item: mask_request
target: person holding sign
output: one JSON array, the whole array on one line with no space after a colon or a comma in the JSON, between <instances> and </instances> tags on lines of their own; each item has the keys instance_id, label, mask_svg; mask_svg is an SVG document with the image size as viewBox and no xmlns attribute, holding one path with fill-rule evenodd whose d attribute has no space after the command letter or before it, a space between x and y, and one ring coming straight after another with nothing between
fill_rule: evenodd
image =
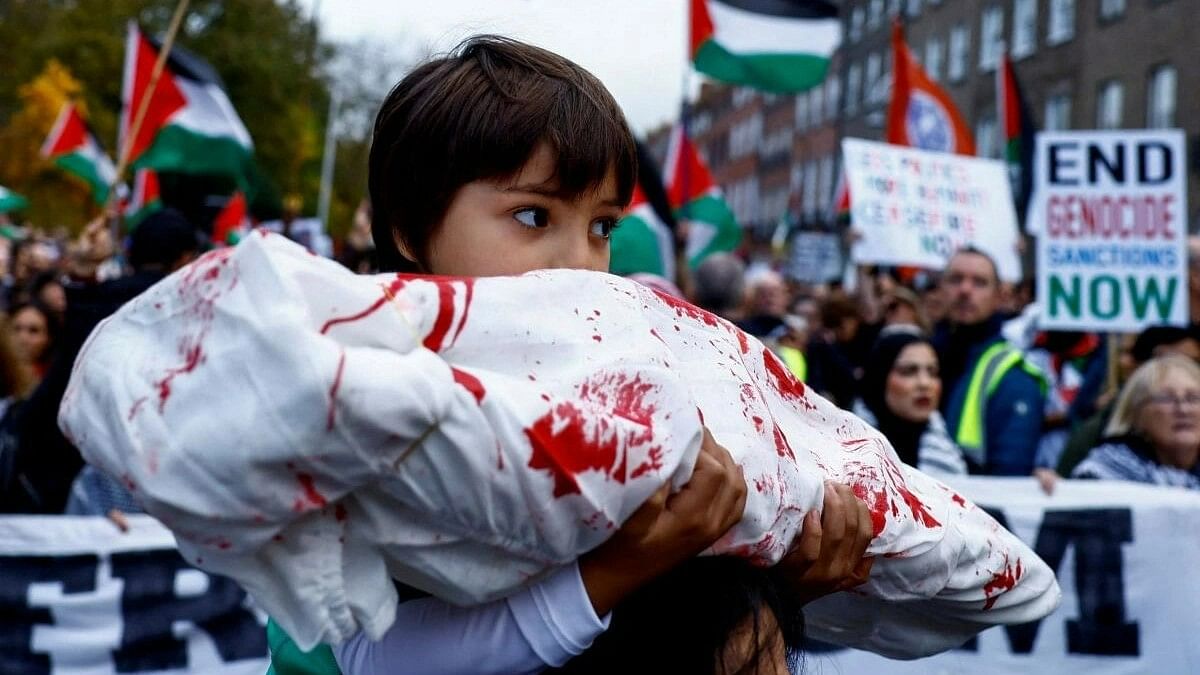
<instances>
[{"instance_id":1,"label":"person holding sign","mask_svg":"<svg viewBox=\"0 0 1200 675\"><path fill-rule=\"evenodd\" d=\"M940 326L934 339L941 361L944 385L949 394L943 403L943 413L954 440L963 450L972 473L1021 476L1031 474L1041 432L1044 391L1043 377L1025 358L1023 354L1000 335L1001 319L997 312L1000 296L1000 282L996 266L990 256L975 248L963 248L950 258L941 283L948 302L947 321Z\"/></svg>"}]
</instances>

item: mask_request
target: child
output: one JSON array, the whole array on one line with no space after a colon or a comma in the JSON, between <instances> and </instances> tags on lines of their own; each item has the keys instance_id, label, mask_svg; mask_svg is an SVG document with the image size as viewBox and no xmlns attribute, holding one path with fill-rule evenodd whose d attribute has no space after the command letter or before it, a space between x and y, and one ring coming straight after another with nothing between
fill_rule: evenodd
<instances>
[{"instance_id":1,"label":"child","mask_svg":"<svg viewBox=\"0 0 1200 675\"><path fill-rule=\"evenodd\" d=\"M413 269L439 275L472 276L512 275L545 268L609 269L609 237L630 198L636 176L635 145L619 107L597 79L573 63L544 50L501 38L477 36L450 55L419 67L392 90L378 115L370 159L370 195L374 213L373 232L383 270ZM747 486L726 451L707 436L691 481L675 496L660 491L606 543L569 568L507 600L472 608L456 608L430 597L402 603L391 631L377 644L360 635L334 649L344 673L423 672L519 673L560 665L583 650L608 626L608 614L635 590L704 550L740 519ZM805 596L815 596L865 578L871 562L860 563L871 532L865 506L846 489L829 491L824 543L814 513L799 552L785 563ZM692 644L710 668L734 628L760 607L747 605L710 644ZM756 638L732 651L732 670L783 644ZM674 654L675 665L687 662L689 654Z\"/></svg>"},{"instance_id":2,"label":"child","mask_svg":"<svg viewBox=\"0 0 1200 675\"><path fill-rule=\"evenodd\" d=\"M607 275L607 238L633 183L632 140L616 106L595 79L552 53L497 38L476 38L456 54L421 67L393 90L379 117L372 154L371 191L389 264L462 277L357 277L268 233L198 261L136 299L93 334L64 399L59 421L90 461L124 482L149 512L173 528L185 557L202 568L235 577L305 645L339 643L337 657L346 672L533 672L568 661L564 672L785 672L806 599L862 581L871 565L863 549L885 556L861 594L835 593L806 609L818 637L908 659L955 646L988 624L1029 622L1052 612L1059 596L1053 573L1031 550L951 489L901 465L882 437L802 387L759 342L690 305ZM437 594L402 603L396 580ZM707 432L705 418L734 451L738 464ZM698 559L705 548L731 557Z\"/></svg>"}]
</instances>

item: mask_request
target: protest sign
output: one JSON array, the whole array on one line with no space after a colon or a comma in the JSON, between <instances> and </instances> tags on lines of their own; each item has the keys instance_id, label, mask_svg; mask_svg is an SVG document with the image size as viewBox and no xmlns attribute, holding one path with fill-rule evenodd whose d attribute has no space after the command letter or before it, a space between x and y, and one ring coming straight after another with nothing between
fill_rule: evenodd
<instances>
[{"instance_id":1,"label":"protest sign","mask_svg":"<svg viewBox=\"0 0 1200 675\"><path fill-rule=\"evenodd\" d=\"M785 272L790 278L809 284L819 284L839 280L843 272L843 258L840 246L840 237L834 233L815 231L799 231L792 236L788 261Z\"/></svg>"},{"instance_id":2,"label":"protest sign","mask_svg":"<svg viewBox=\"0 0 1200 675\"><path fill-rule=\"evenodd\" d=\"M1017 222L1007 170L1002 162L922 150L850 138L842 140L851 199L851 224L860 236L851 250L855 263L898 265L942 269L951 254L968 244L989 254L997 264L1001 280L1013 282L1021 279Z\"/></svg>"},{"instance_id":3,"label":"protest sign","mask_svg":"<svg viewBox=\"0 0 1200 675\"><path fill-rule=\"evenodd\" d=\"M0 518L0 666L0 673L28 675L135 673L202 673L216 675L261 675L268 666L264 616L249 606L247 594L230 579L211 575L188 565L176 550L172 534L148 516L130 516L130 531L122 534L111 522L101 517L15 516Z\"/></svg>"},{"instance_id":4,"label":"protest sign","mask_svg":"<svg viewBox=\"0 0 1200 675\"><path fill-rule=\"evenodd\" d=\"M1030 209L1030 227L1038 233L1037 295L1044 304L1039 326L1045 329L1137 332L1147 325L1165 324L1184 325L1188 322L1185 247L1187 232L1186 169L1183 132L1178 130L1049 132L1038 134L1035 171L1037 187Z\"/></svg>"},{"instance_id":5,"label":"protest sign","mask_svg":"<svg viewBox=\"0 0 1200 675\"><path fill-rule=\"evenodd\" d=\"M1059 608L1041 621L989 629L959 649L916 661L894 661L871 653L828 646L817 647L805 654L805 672L996 675L1079 673L1102 675L1122 673L1200 673L1200 641L1195 640L1195 627L1200 624L1200 584L1195 584L1190 571L1200 559L1200 494L1179 489L1118 482L1060 481L1052 497L1044 495L1033 479L963 478L947 482L988 511L1027 543L1056 571L1064 598Z\"/></svg>"}]
</instances>

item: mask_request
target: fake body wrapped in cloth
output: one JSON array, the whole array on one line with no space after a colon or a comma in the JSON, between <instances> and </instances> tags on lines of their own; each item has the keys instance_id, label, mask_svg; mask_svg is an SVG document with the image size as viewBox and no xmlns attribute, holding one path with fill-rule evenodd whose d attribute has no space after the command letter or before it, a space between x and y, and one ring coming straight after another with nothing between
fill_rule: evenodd
<instances>
[{"instance_id":1,"label":"fake body wrapped in cloth","mask_svg":"<svg viewBox=\"0 0 1200 675\"><path fill-rule=\"evenodd\" d=\"M127 305L94 333L78 360L60 415L60 425L91 462L124 481L149 512L173 530L185 557L201 568L234 577L302 646L343 640L361 630L378 637L390 626L397 601L393 579L463 605L505 596L600 544L665 482L681 487L691 475L705 425L742 467L750 491L743 519L710 550L770 566L787 552L808 510L821 507L825 479L848 483L870 508L876 537L867 552L879 556L868 582L853 593L837 593L805 608L811 636L903 658L954 647L987 625L1035 620L1055 609L1060 595L1053 573L1029 548L949 487L901 463L885 439L860 420L807 391L763 345L717 317L627 280L596 272L554 271L481 279L355 275L277 236L257 233L236 248L209 253Z\"/></svg>"}]
</instances>

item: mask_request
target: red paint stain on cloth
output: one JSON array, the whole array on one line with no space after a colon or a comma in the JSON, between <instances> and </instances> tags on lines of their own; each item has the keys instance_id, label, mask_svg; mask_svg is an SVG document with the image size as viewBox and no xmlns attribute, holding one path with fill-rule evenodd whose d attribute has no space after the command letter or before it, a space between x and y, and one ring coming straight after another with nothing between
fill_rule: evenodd
<instances>
[{"instance_id":1,"label":"red paint stain on cloth","mask_svg":"<svg viewBox=\"0 0 1200 675\"><path fill-rule=\"evenodd\" d=\"M452 327L455 306L454 301L455 292L453 286L446 282L437 282L439 305L438 312L431 331L426 337L423 344L426 348L436 352L442 350L444 342Z\"/></svg>"},{"instance_id":2,"label":"red paint stain on cloth","mask_svg":"<svg viewBox=\"0 0 1200 675\"><path fill-rule=\"evenodd\" d=\"M320 333L325 334L336 325L355 322L365 318L377 311L388 302L394 299L407 283L406 279L398 275L388 286L381 286L382 294L380 298L361 311L351 315L329 319L321 328Z\"/></svg>"},{"instance_id":3,"label":"red paint stain on cloth","mask_svg":"<svg viewBox=\"0 0 1200 675\"><path fill-rule=\"evenodd\" d=\"M660 300L674 310L678 318L687 318L710 327L717 327L721 325L719 319L713 314L697 307L685 301L665 293L655 290L653 290Z\"/></svg>"},{"instance_id":4,"label":"red paint stain on cloth","mask_svg":"<svg viewBox=\"0 0 1200 675\"><path fill-rule=\"evenodd\" d=\"M1018 559L1014 565L1009 564L1006 554L1004 567L998 572L994 574L992 579L984 585L984 592L987 597L983 609L987 610L993 607L998 596L1014 587L1023 575L1022 561Z\"/></svg>"},{"instance_id":5,"label":"red paint stain on cloth","mask_svg":"<svg viewBox=\"0 0 1200 675\"><path fill-rule=\"evenodd\" d=\"M204 360L203 350L197 339L197 343L190 345L185 351L184 357L185 361L183 365L169 370L163 378L156 383L159 401L159 411L162 412L172 392L171 384L177 376L193 372Z\"/></svg>"},{"instance_id":6,"label":"red paint stain on cloth","mask_svg":"<svg viewBox=\"0 0 1200 675\"><path fill-rule=\"evenodd\" d=\"M781 397L788 401L802 405L808 410L815 410L815 406L807 400L805 385L796 378L769 349L763 348L763 359L768 378L772 386Z\"/></svg>"},{"instance_id":7,"label":"red paint stain on cloth","mask_svg":"<svg viewBox=\"0 0 1200 675\"><path fill-rule=\"evenodd\" d=\"M313 477L306 473L297 473L296 477L303 491L303 498L296 501L302 508L306 505L318 508L322 508L326 506L327 502L326 498L316 489Z\"/></svg>"},{"instance_id":8,"label":"red paint stain on cloth","mask_svg":"<svg viewBox=\"0 0 1200 675\"><path fill-rule=\"evenodd\" d=\"M934 528L942 525L931 515L922 501L908 489L907 484L900 469L889 459L885 457L884 462L885 469L893 479L893 487L900 497L908 507L915 521L926 528Z\"/></svg>"},{"instance_id":9,"label":"red paint stain on cloth","mask_svg":"<svg viewBox=\"0 0 1200 675\"><path fill-rule=\"evenodd\" d=\"M452 367L451 370L454 381L473 395L477 403L482 403L486 393L485 389L480 380L473 375L465 371Z\"/></svg>"},{"instance_id":10,"label":"red paint stain on cloth","mask_svg":"<svg viewBox=\"0 0 1200 675\"><path fill-rule=\"evenodd\" d=\"M645 399L654 387L635 376L631 380L623 373L596 376L580 386L577 401L561 401L524 431L533 448L528 468L549 471L554 478L554 497L580 492L577 475L586 471L598 471L621 484L626 481L627 457L630 448L648 443L653 439L653 414L656 408ZM647 460L633 470L635 478L661 467L661 448L648 449Z\"/></svg>"},{"instance_id":11,"label":"red paint stain on cloth","mask_svg":"<svg viewBox=\"0 0 1200 675\"><path fill-rule=\"evenodd\" d=\"M334 378L329 391L329 405L327 413L327 431L332 431L335 425L336 420L337 402L337 396L343 379L346 356L344 349L340 353L339 359Z\"/></svg>"}]
</instances>

